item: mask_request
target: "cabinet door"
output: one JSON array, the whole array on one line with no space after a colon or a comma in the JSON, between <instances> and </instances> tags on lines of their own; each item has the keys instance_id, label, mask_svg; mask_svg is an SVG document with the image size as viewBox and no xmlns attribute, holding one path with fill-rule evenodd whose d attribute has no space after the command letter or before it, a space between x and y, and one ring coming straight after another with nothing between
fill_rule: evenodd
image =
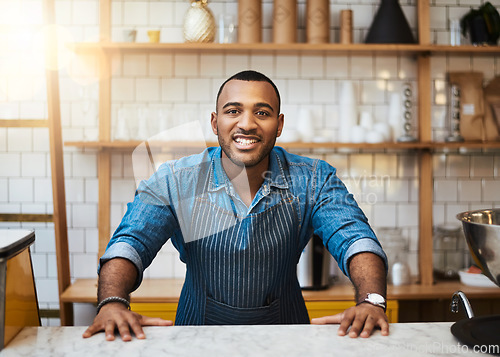
<instances>
[{"instance_id":1,"label":"cabinet door","mask_svg":"<svg viewBox=\"0 0 500 357\"><path fill-rule=\"evenodd\" d=\"M356 304L352 301L307 301L306 304L310 319L314 318L337 314L342 312L348 308L353 306ZM398 322L398 313L399 305L397 300L388 300L387 303L387 314L389 323L394 323Z\"/></svg>"},{"instance_id":2,"label":"cabinet door","mask_svg":"<svg viewBox=\"0 0 500 357\"><path fill-rule=\"evenodd\" d=\"M131 303L131 310L145 316L152 317L159 317L166 320L170 320L175 322L175 318L178 303Z\"/></svg>"}]
</instances>

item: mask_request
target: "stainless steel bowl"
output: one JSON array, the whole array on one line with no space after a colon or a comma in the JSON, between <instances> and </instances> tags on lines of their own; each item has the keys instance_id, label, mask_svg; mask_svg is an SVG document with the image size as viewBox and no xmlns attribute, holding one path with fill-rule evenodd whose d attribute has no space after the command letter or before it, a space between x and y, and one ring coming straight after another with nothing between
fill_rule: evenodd
<instances>
[{"instance_id":1,"label":"stainless steel bowl","mask_svg":"<svg viewBox=\"0 0 500 357\"><path fill-rule=\"evenodd\" d=\"M484 274L490 278L496 285L500 286L500 209L487 209L483 210L469 211L461 213L456 216L462 223L464 232L468 246L473 258Z\"/></svg>"}]
</instances>

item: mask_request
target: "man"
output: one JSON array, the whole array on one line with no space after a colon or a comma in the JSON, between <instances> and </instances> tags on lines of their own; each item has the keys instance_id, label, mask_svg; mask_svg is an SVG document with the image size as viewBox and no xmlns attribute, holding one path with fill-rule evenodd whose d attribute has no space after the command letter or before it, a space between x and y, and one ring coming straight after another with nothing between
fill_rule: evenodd
<instances>
[{"instance_id":1,"label":"man","mask_svg":"<svg viewBox=\"0 0 500 357\"><path fill-rule=\"evenodd\" d=\"M143 272L169 237L186 266L186 275L177 310L176 324L275 324L310 323L296 274L296 267L302 251L313 234L318 235L355 286L357 305L341 314L312 320L315 324L340 323L338 334L343 335L369 337L374 328L380 327L383 335L388 335L388 324L385 311L386 275L386 257L364 215L335 173L335 169L325 162L290 154L281 148L274 146L283 129L284 115L280 113L280 95L274 83L263 74L253 71L244 71L233 76L223 83L217 96L216 112L211 115L212 131L217 135L220 147L207 149L203 153L163 164L149 180L140 184L135 197L100 261L97 317L82 337L88 337L104 329L107 340L113 340L116 328L125 342L131 339L131 331L139 338L145 338L142 325L172 325L171 321L144 317L128 310L129 293L139 286Z\"/></svg>"}]
</instances>

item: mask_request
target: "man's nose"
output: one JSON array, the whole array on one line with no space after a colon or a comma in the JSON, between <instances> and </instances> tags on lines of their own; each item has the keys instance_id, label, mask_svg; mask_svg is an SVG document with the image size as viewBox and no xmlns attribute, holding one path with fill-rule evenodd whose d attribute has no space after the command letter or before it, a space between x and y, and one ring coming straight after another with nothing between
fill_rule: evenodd
<instances>
[{"instance_id":1,"label":"man's nose","mask_svg":"<svg viewBox=\"0 0 500 357\"><path fill-rule=\"evenodd\" d=\"M257 126L256 119L253 114L253 113L244 112L240 117L238 122L238 126L242 129L247 131L250 130L255 129Z\"/></svg>"}]
</instances>

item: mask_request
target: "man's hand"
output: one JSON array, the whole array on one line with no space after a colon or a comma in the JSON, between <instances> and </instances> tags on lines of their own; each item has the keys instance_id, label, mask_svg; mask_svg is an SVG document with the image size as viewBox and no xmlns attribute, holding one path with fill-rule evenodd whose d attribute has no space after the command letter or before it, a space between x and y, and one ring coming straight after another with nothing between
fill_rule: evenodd
<instances>
[{"instance_id":1,"label":"man's hand","mask_svg":"<svg viewBox=\"0 0 500 357\"><path fill-rule=\"evenodd\" d=\"M88 338L100 331L104 331L106 340L110 341L114 340L115 329L118 331L123 341L129 341L132 339L131 332L135 334L138 339L144 339L145 335L141 326L169 326L174 325L172 321L155 318L146 317L131 311L121 302L109 302L102 307L91 325L83 334L83 338ZM127 259L119 258L114 258L104 263L101 267L98 286L98 300L101 301L110 296L127 297L132 290L135 281L137 277L137 270L134 264Z\"/></svg>"},{"instance_id":2,"label":"man's hand","mask_svg":"<svg viewBox=\"0 0 500 357\"><path fill-rule=\"evenodd\" d=\"M104 331L106 340L110 341L114 340L115 329L117 329L123 341L132 341L131 330L138 339L145 339L146 337L141 326L169 326L174 325L172 321L159 318L152 318L138 314L127 309L122 303L117 302L115 303L109 303L102 307L99 313L95 318L92 325L91 324L83 334L83 338L88 338L100 331Z\"/></svg>"},{"instance_id":3,"label":"man's hand","mask_svg":"<svg viewBox=\"0 0 500 357\"><path fill-rule=\"evenodd\" d=\"M382 308L368 303L362 303L357 306L352 307L339 314L312 319L311 324L340 324L338 331L338 335L343 336L347 334L347 331L351 325L349 332L349 336L355 338L359 336L365 338L370 336L374 328L380 328L383 336L389 335L389 328L388 319Z\"/></svg>"},{"instance_id":4,"label":"man's hand","mask_svg":"<svg viewBox=\"0 0 500 357\"><path fill-rule=\"evenodd\" d=\"M349 267L350 277L355 289L355 300L359 305L350 308L339 314L311 320L311 324L341 323L338 331L338 335L342 336L346 335L349 328L349 336L354 338L360 336L365 338L370 336L374 328L380 328L382 335L387 336L389 332L388 318L382 308L363 301L368 293L376 293L386 297L386 278L384 261L378 255L368 252L355 254L349 261Z\"/></svg>"}]
</instances>

